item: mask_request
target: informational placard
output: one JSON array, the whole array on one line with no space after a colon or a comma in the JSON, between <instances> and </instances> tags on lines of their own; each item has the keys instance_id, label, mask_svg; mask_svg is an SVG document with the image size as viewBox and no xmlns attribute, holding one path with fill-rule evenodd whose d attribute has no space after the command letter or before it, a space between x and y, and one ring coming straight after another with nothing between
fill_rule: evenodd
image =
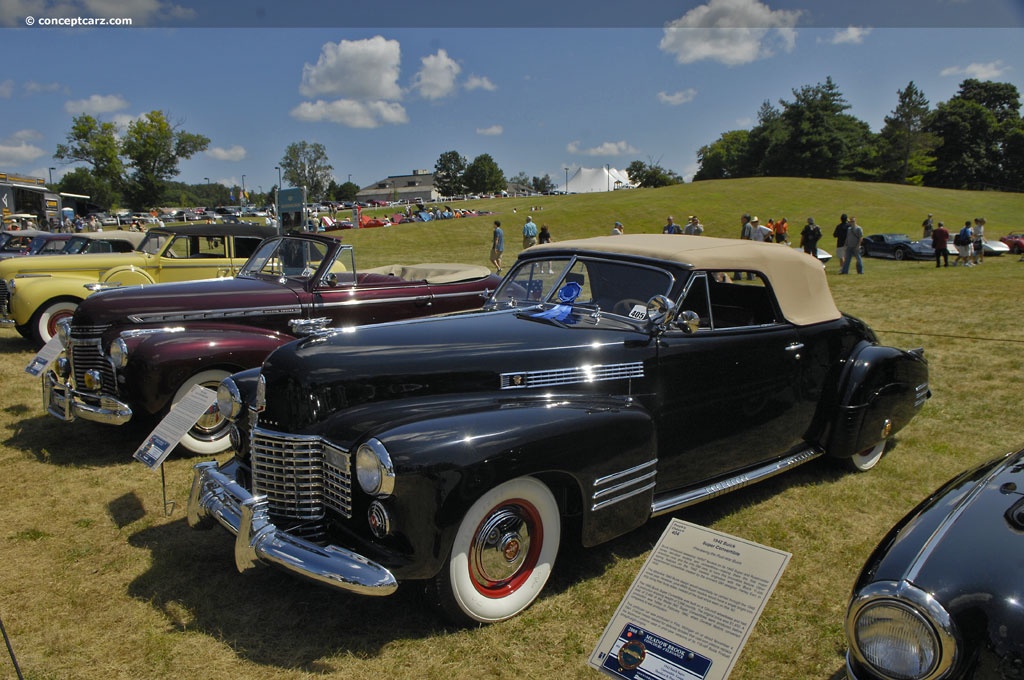
<instances>
[{"instance_id":1,"label":"informational placard","mask_svg":"<svg viewBox=\"0 0 1024 680\"><path fill-rule=\"evenodd\" d=\"M195 384L185 397L172 406L170 410L140 447L134 452L133 457L153 469L157 469L192 426L196 424L201 416L205 414L216 401L217 396L215 391Z\"/></svg>"},{"instance_id":2,"label":"informational placard","mask_svg":"<svg viewBox=\"0 0 1024 680\"><path fill-rule=\"evenodd\" d=\"M790 559L791 554L673 518L620 604L589 659L590 665L614 677L641 680L723 680L729 676L761 613Z\"/></svg>"},{"instance_id":3,"label":"informational placard","mask_svg":"<svg viewBox=\"0 0 1024 680\"><path fill-rule=\"evenodd\" d=\"M35 377L39 376L50 367L64 349L59 338L55 335L41 348L25 368L25 372Z\"/></svg>"}]
</instances>

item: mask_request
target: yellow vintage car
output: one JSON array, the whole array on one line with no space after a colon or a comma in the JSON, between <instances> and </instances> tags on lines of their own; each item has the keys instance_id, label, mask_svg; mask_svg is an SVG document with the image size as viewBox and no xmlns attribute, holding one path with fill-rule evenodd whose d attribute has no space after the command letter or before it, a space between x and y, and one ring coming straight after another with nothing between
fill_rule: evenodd
<instances>
[{"instance_id":1,"label":"yellow vintage car","mask_svg":"<svg viewBox=\"0 0 1024 680\"><path fill-rule=\"evenodd\" d=\"M41 346L56 334L58 322L72 316L79 302L96 290L113 287L234 276L263 239L276 234L274 228L250 223L234 224L204 224L150 229L135 252L41 256L0 262L0 325L15 327L21 335Z\"/></svg>"}]
</instances>

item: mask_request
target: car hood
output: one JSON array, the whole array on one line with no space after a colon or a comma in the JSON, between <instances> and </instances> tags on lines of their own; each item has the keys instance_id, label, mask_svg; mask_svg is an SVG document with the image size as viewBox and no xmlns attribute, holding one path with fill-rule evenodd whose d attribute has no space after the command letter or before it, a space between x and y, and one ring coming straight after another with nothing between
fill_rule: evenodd
<instances>
[{"instance_id":1,"label":"car hood","mask_svg":"<svg viewBox=\"0 0 1024 680\"><path fill-rule=\"evenodd\" d=\"M623 393L628 389L626 379L643 377L645 359L654 355L654 340L639 327L615 316L596 320L587 313L574 314L562 321L537 317L539 308L513 311L478 312L351 328L298 340L276 349L265 361L261 372L265 383L266 405L259 422L269 426L285 422L300 429L319 422L337 411L371 403L458 393L475 393L512 396L531 386L577 392Z\"/></svg>"},{"instance_id":2,"label":"car hood","mask_svg":"<svg viewBox=\"0 0 1024 680\"><path fill-rule=\"evenodd\" d=\"M175 321L216 319L226 316L230 310L261 309L297 303L298 295L285 284L253 278L228 278L223 277L194 281L142 285L101 290L85 299L78 307L72 321L72 326L108 326L114 324L171 323Z\"/></svg>"},{"instance_id":3,"label":"car hood","mask_svg":"<svg viewBox=\"0 0 1024 680\"><path fill-rule=\"evenodd\" d=\"M98 272L117 266L134 265L144 267L152 256L140 251L134 251L129 253L36 255L26 258L13 258L0 262L0 279L6 279L22 273L42 273L60 276L64 273Z\"/></svg>"},{"instance_id":4,"label":"car hood","mask_svg":"<svg viewBox=\"0 0 1024 680\"><path fill-rule=\"evenodd\" d=\"M935 492L899 523L882 542L862 572L858 587L873 581L908 581L933 595L959 622L988 620L994 625L1008 626L1011 631L1024 630L1024 580L1020 577L1024 566L1024 453L1023 449L960 474Z\"/></svg>"}]
</instances>

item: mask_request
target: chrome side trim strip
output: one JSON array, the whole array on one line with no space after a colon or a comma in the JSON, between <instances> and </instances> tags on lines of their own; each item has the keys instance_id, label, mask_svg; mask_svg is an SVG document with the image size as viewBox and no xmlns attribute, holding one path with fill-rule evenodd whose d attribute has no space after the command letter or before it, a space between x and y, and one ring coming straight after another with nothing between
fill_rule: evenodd
<instances>
[{"instance_id":1,"label":"chrome side trim strip","mask_svg":"<svg viewBox=\"0 0 1024 680\"><path fill-rule=\"evenodd\" d=\"M791 468L823 455L823 450L811 447L790 456L780 459L729 478L718 481L708 485L672 496L656 500L652 506L652 516L663 515L727 493L777 475Z\"/></svg>"},{"instance_id":2,"label":"chrome side trim strip","mask_svg":"<svg viewBox=\"0 0 1024 680\"><path fill-rule=\"evenodd\" d=\"M644 377L644 370L642 362L629 362L631 363L600 365L588 365L558 369L503 373L500 377L500 389L519 389L544 387Z\"/></svg>"}]
</instances>

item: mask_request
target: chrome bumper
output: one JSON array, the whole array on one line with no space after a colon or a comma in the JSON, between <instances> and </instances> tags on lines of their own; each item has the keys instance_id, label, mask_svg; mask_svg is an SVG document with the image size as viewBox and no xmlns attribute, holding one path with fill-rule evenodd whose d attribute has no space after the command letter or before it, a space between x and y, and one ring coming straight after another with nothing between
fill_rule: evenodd
<instances>
[{"instance_id":1,"label":"chrome bumper","mask_svg":"<svg viewBox=\"0 0 1024 680\"><path fill-rule=\"evenodd\" d=\"M76 392L70 383L62 383L56 374L48 370L42 377L42 396L44 409L51 415L65 422L73 422L76 418L113 425L121 425L127 423L132 417L132 410L128 405L110 396ZM85 402L84 397L99 401L98 405Z\"/></svg>"},{"instance_id":2,"label":"chrome bumper","mask_svg":"<svg viewBox=\"0 0 1024 680\"><path fill-rule=\"evenodd\" d=\"M237 568L242 573L264 563L292 572L322 584L363 595L384 596L392 594L397 588L397 581L389 570L351 551L334 545L321 546L280 531L269 519L267 499L262 496L254 496L233 479L238 463L233 459L220 468L216 462L199 463L194 468L194 477L188 505L188 523L192 528L204 529L213 526L214 519L235 535L235 560Z\"/></svg>"},{"instance_id":3,"label":"chrome bumper","mask_svg":"<svg viewBox=\"0 0 1024 680\"><path fill-rule=\"evenodd\" d=\"M0 326L8 327L12 327L16 325L16 321L8 316L5 311L0 317Z\"/></svg>"}]
</instances>

